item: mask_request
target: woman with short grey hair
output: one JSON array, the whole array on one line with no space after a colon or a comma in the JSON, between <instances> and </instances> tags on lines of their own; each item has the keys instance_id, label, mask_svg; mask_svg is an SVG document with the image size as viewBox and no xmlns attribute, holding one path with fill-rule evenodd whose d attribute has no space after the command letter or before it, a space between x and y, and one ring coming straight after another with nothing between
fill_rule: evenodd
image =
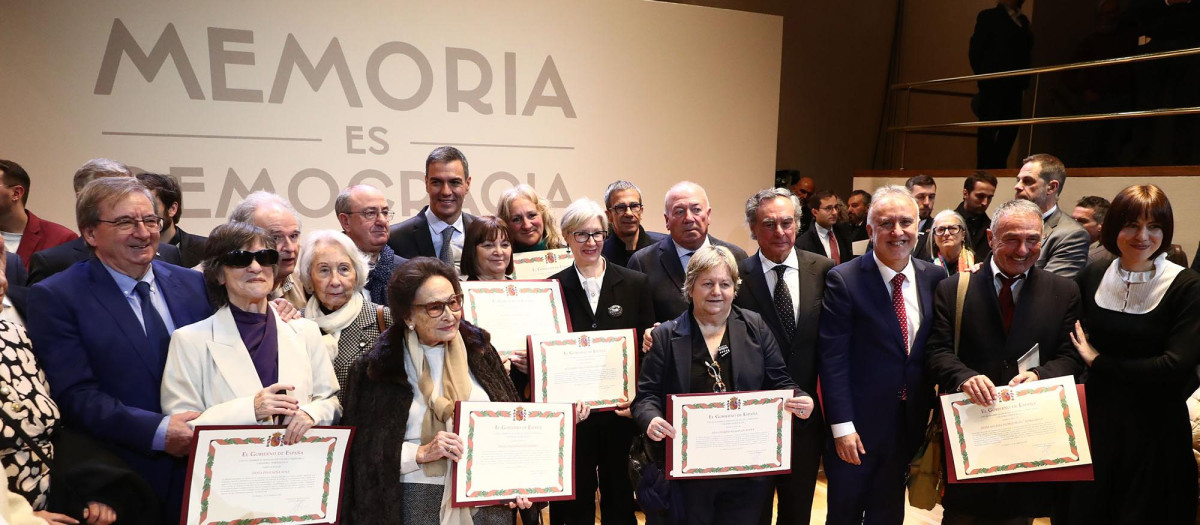
<instances>
[{"instance_id":1,"label":"woman with short grey hair","mask_svg":"<svg viewBox=\"0 0 1200 525\"><path fill-rule=\"evenodd\" d=\"M975 264L975 253L968 247L972 244L965 221L962 216L953 210L943 210L936 215L931 229L934 258L933 262L937 265L945 268L950 275L961 272L970 271Z\"/></svg>"}]
</instances>

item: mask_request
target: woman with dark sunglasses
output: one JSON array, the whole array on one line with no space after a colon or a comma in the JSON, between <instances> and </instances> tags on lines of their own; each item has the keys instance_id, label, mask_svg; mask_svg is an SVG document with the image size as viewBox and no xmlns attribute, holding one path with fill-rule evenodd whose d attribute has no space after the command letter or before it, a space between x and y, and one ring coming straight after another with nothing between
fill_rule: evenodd
<instances>
[{"instance_id":1,"label":"woman with dark sunglasses","mask_svg":"<svg viewBox=\"0 0 1200 525\"><path fill-rule=\"evenodd\" d=\"M286 424L285 444L295 444L312 425L330 425L339 417L338 385L326 347L316 324L303 318L285 323L272 310L268 296L273 288L279 256L272 238L263 230L247 223L226 223L213 230L205 245L204 277L211 302L218 310L208 319L177 329L172 336L161 389L161 403L166 414L193 411L202 412L190 425L219 425Z\"/></svg>"},{"instance_id":2,"label":"woman with dark sunglasses","mask_svg":"<svg viewBox=\"0 0 1200 525\"><path fill-rule=\"evenodd\" d=\"M652 331L652 346L642 363L637 395L632 406L635 423L654 442L677 438L675 428L665 419L667 396L671 394L708 393L784 389L796 390L798 394L785 402L785 410L804 420L811 416L814 404L812 398L801 390L789 376L779 347L770 329L757 313L732 305L740 283L737 261L727 247L705 246L696 251L688 262L683 290L690 307L676 319L663 323ZM676 480L671 482L671 503L668 516L647 516L648 523L757 523L774 486L772 476L759 477Z\"/></svg>"}]
</instances>

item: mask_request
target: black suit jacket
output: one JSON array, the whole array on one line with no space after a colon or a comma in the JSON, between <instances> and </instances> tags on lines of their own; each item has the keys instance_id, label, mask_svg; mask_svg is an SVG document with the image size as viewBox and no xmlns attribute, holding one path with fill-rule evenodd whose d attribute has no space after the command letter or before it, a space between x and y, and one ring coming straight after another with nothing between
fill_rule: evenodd
<instances>
[{"instance_id":1,"label":"black suit jacket","mask_svg":"<svg viewBox=\"0 0 1200 525\"><path fill-rule=\"evenodd\" d=\"M934 221L932 217L925 221L924 228L918 227L918 235L916 244L911 257L928 262L932 262L933 258L933 249L936 244L932 239L933 235L932 228Z\"/></svg>"},{"instance_id":2,"label":"black suit jacket","mask_svg":"<svg viewBox=\"0 0 1200 525\"><path fill-rule=\"evenodd\" d=\"M969 43L969 60L974 74L981 74L1030 68L1033 39L1028 19L1023 15L1018 15L1022 23L1019 27L1009 15L1005 7L998 5L996 7L984 10L978 14L974 31ZM1028 85L1028 77L1014 77L979 82L980 91L999 90L1024 90Z\"/></svg>"},{"instance_id":3,"label":"black suit jacket","mask_svg":"<svg viewBox=\"0 0 1200 525\"><path fill-rule=\"evenodd\" d=\"M77 262L90 259L93 255L83 238L80 237L66 243L44 250L35 253L31 258L27 285L31 287L35 284L53 275L66 269ZM178 248L169 244L159 243L155 259L182 267L181 255Z\"/></svg>"},{"instance_id":4,"label":"black suit jacket","mask_svg":"<svg viewBox=\"0 0 1200 525\"><path fill-rule=\"evenodd\" d=\"M815 225L797 236L795 244L796 248L803 251L831 258L831 254L827 253L819 237L816 226ZM849 232L845 225L838 224L834 224L830 231L835 237L838 245L840 260L842 262L847 262L853 258L852 242L850 238Z\"/></svg>"},{"instance_id":5,"label":"black suit jacket","mask_svg":"<svg viewBox=\"0 0 1200 525\"><path fill-rule=\"evenodd\" d=\"M680 262L675 243L671 237L667 236L662 240L635 253L630 259L628 268L646 274L650 283L650 290L653 295L654 309L657 322L664 322L675 318L688 309L688 304L682 295L682 289L685 279L685 270ZM715 238L709 235L710 244L729 248L737 261L747 258L745 251L738 247Z\"/></svg>"},{"instance_id":6,"label":"black suit jacket","mask_svg":"<svg viewBox=\"0 0 1200 525\"><path fill-rule=\"evenodd\" d=\"M398 224L391 226L388 244L398 256L409 259L421 256L432 257L437 257L434 243L429 230L429 224L424 214L429 206L425 206L414 216ZM463 211L462 213L464 233L476 217Z\"/></svg>"},{"instance_id":7,"label":"black suit jacket","mask_svg":"<svg viewBox=\"0 0 1200 525\"><path fill-rule=\"evenodd\" d=\"M643 360L643 367L639 375L638 392L632 407L639 431L644 432L653 418L666 416L666 395L690 392L692 354L694 347L691 325L691 311L687 310L672 321L664 323L652 331L653 345ZM728 391L786 389L799 389L787 374L779 346L767 325L757 313L732 306L726 328L733 354L733 379ZM809 395L802 390L796 396Z\"/></svg>"},{"instance_id":8,"label":"black suit jacket","mask_svg":"<svg viewBox=\"0 0 1200 525\"><path fill-rule=\"evenodd\" d=\"M597 309L593 312L574 265L550 277L559 281L563 291L563 299L574 331L589 331L634 328L637 332L637 343L639 347L643 331L651 328L656 320L650 295L644 292L649 288L646 275L609 263L606 268L601 286Z\"/></svg>"},{"instance_id":9,"label":"black suit jacket","mask_svg":"<svg viewBox=\"0 0 1200 525\"><path fill-rule=\"evenodd\" d=\"M12 252L6 252L6 267L5 276L8 283L7 296L21 318L25 319L25 311L29 289L26 285L28 275L23 263L19 255Z\"/></svg>"},{"instance_id":10,"label":"black suit jacket","mask_svg":"<svg viewBox=\"0 0 1200 525\"><path fill-rule=\"evenodd\" d=\"M200 264L204 258L204 250L207 239L206 237L188 233L184 231L176 226L176 236L170 243L178 248L180 253L181 261L180 265L184 267L193 268Z\"/></svg>"},{"instance_id":11,"label":"black suit jacket","mask_svg":"<svg viewBox=\"0 0 1200 525\"><path fill-rule=\"evenodd\" d=\"M1004 386L1019 373L1016 361L1037 343L1041 365L1033 369L1041 379L1081 374L1084 367L1068 336L1081 312L1080 293L1075 281L1035 268L1031 269L1019 293L1010 331L1005 332L989 261L985 261L981 271L972 275L964 302L958 354L954 353L954 329L958 283L964 274L956 274L942 281L935 292L933 328L927 343L927 371L942 393L955 393L963 382L976 375L984 374L997 386ZM952 484L947 487L942 503L948 509L972 515L1002 518L1049 516L1052 492L1046 483L990 483L986 484Z\"/></svg>"},{"instance_id":12,"label":"black suit jacket","mask_svg":"<svg viewBox=\"0 0 1200 525\"><path fill-rule=\"evenodd\" d=\"M766 323L780 346L782 355L788 367L789 375L804 391L816 392L817 369L816 352L826 275L834 266L833 261L825 257L797 249L799 280L799 303L795 334L790 340L786 336L781 320L774 306L773 297L758 253L739 262L739 273L743 284L733 302L736 306L758 313Z\"/></svg>"},{"instance_id":13,"label":"black suit jacket","mask_svg":"<svg viewBox=\"0 0 1200 525\"><path fill-rule=\"evenodd\" d=\"M651 245L662 240L667 235L660 233L647 231L643 228L639 226L639 233L636 245L633 253L626 250L624 241L619 238L614 231L610 228L608 237L604 243L602 249L602 256L609 262L623 267L627 267L630 259L634 252Z\"/></svg>"}]
</instances>

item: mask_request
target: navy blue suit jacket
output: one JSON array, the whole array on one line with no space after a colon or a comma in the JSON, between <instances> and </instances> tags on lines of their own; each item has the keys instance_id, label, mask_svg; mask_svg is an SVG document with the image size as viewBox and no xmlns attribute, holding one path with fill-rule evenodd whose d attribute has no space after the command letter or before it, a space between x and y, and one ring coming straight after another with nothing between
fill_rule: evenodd
<instances>
[{"instance_id":1,"label":"navy blue suit jacket","mask_svg":"<svg viewBox=\"0 0 1200 525\"><path fill-rule=\"evenodd\" d=\"M163 417L160 405L160 388L167 348L151 348L142 326L112 277L98 259L90 258L48 278L32 287L26 321L33 348L51 386L51 392L67 425L103 441L149 482L162 498L170 484L172 458L165 453L152 451L153 438ZM199 272L154 260L152 264L155 277L177 328L203 320L214 312L207 297L203 278Z\"/></svg>"},{"instance_id":2,"label":"navy blue suit jacket","mask_svg":"<svg viewBox=\"0 0 1200 525\"><path fill-rule=\"evenodd\" d=\"M913 258L921 316L920 324L910 353L906 354L906 348L892 304L890 287L884 283L872 251L868 251L864 256L835 267L828 272L819 331L818 363L826 420L831 425L852 421L867 451L884 441L898 440L905 447L915 447L921 440L933 398L932 383L924 378L925 344L933 325L933 296L937 285L947 274L941 267ZM896 428L902 406L905 411L903 428ZM901 392L906 392L908 403L900 402Z\"/></svg>"}]
</instances>

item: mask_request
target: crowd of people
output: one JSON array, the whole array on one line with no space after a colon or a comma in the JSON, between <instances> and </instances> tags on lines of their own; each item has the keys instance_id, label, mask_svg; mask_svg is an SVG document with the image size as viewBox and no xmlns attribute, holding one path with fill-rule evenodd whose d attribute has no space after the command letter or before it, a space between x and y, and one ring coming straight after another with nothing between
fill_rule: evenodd
<instances>
[{"instance_id":1,"label":"crowd of people","mask_svg":"<svg viewBox=\"0 0 1200 525\"><path fill-rule=\"evenodd\" d=\"M15 162L0 160L0 222L6 249L1 268L0 448L7 479L0 509L11 523L164 523L178 519L195 425L283 425L286 443L295 443L316 424L355 426L341 506L346 523L538 523L542 507L521 496L504 505L470 508L451 506L448 472L463 453L463 438L453 432L455 401L526 401L527 356L500 357L487 329L464 320L461 280L512 280L514 252L570 249L574 264L555 275L575 330L634 329L642 343L636 399L614 411L596 413L577 405L576 499L549 504L550 522L632 524L639 506L651 523L809 523L819 469L828 477L828 524L902 523L909 462L922 443L936 393L963 392L981 406L997 402L997 387L1068 375L1087 387L1096 480L1087 482L950 484L943 495L944 523L1025 523L1049 515L1058 523L1191 523L1197 512L1197 474L1185 401L1200 384L1200 277L1173 243L1174 219L1166 193L1152 185L1132 185L1110 199L1087 196L1072 209L1059 208L1067 170L1056 157L1042 153L1025 159L1009 198L989 211L1002 183L984 170L966 177L958 207L937 211L937 182L927 175L842 198L799 176L785 187L751 191L744 210L755 253L709 235L712 210L704 187L683 180L664 195L665 234L646 230L647 202L635 183L615 180L598 199L578 199L557 216L547 200L524 184L502 194L496 215L473 216L462 209L471 181L467 158L455 147L438 147L425 160L426 207L398 224L382 190L364 184L344 189L334 203L340 230L301 231L301 218L285 198L262 191L249 195L205 238L180 229L181 191L176 180L104 159L89 161L75 173L77 231L39 218L26 208L31 177ZM626 470L631 445L657 449L677 435L664 410L668 394L793 389L784 409L793 415L792 471L776 476L671 481L664 497L651 503ZM1034 343L1042 349L1036 367L1019 371L1016 362Z\"/></svg>"}]
</instances>

